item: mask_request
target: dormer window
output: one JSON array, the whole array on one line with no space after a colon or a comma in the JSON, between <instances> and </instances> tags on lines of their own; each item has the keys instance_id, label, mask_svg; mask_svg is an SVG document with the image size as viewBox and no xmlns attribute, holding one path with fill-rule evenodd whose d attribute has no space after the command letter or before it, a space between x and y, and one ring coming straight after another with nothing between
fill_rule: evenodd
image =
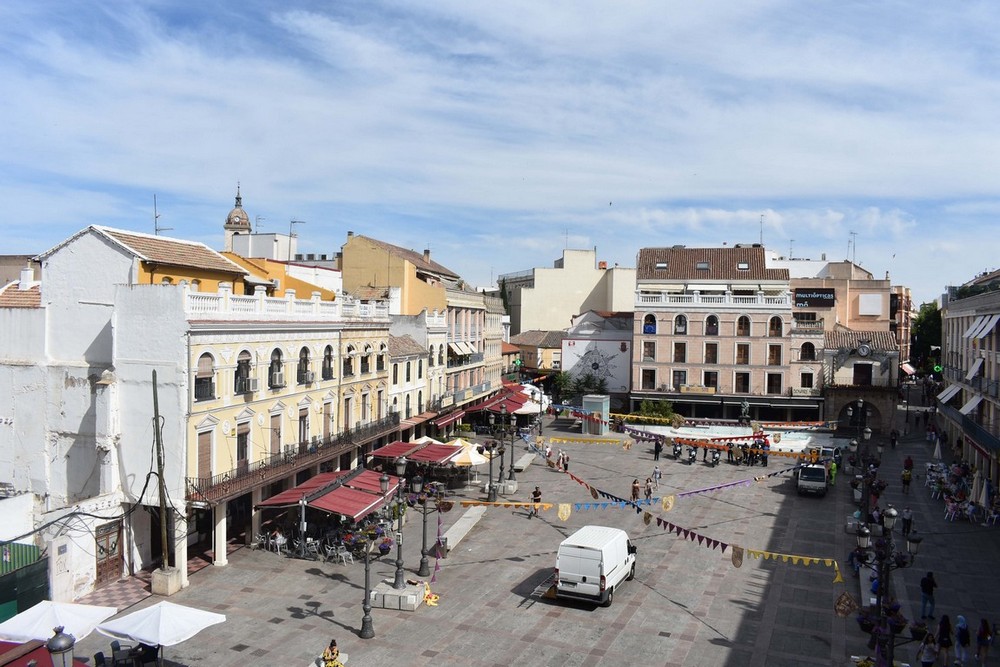
<instances>
[{"instance_id":1,"label":"dormer window","mask_svg":"<svg viewBox=\"0 0 1000 667\"><path fill-rule=\"evenodd\" d=\"M738 262L737 267L738 271L749 271L749 263L747 262Z\"/></svg>"},{"instance_id":2,"label":"dormer window","mask_svg":"<svg viewBox=\"0 0 1000 667\"><path fill-rule=\"evenodd\" d=\"M696 269L699 270L709 270L710 268L710 263L706 261L700 261L696 263Z\"/></svg>"},{"instance_id":3,"label":"dormer window","mask_svg":"<svg viewBox=\"0 0 1000 667\"><path fill-rule=\"evenodd\" d=\"M655 267L656 270L666 270L668 267L668 263L664 261L658 261L660 262L656 262Z\"/></svg>"}]
</instances>

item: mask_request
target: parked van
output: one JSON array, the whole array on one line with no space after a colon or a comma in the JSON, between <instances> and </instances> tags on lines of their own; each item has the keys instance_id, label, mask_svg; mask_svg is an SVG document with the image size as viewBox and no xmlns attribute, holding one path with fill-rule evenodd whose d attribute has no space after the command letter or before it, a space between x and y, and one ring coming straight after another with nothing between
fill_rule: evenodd
<instances>
[{"instance_id":1,"label":"parked van","mask_svg":"<svg viewBox=\"0 0 1000 667\"><path fill-rule=\"evenodd\" d=\"M797 473L797 490L800 495L807 493L825 496L827 492L828 476L828 471L826 465L820 463L808 465L798 468Z\"/></svg>"},{"instance_id":2,"label":"parked van","mask_svg":"<svg viewBox=\"0 0 1000 667\"><path fill-rule=\"evenodd\" d=\"M626 579L630 580L634 577L637 549L630 541L626 532L617 528L592 525L583 527L562 542L559 546L555 571L556 596L594 601L606 606L612 605L615 590Z\"/></svg>"}]
</instances>

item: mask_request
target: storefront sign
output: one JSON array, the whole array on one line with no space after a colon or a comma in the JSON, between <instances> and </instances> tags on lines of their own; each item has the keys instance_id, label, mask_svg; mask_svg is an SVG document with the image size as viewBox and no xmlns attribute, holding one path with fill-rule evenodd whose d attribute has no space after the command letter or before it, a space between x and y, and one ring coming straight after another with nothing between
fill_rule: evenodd
<instances>
[{"instance_id":1,"label":"storefront sign","mask_svg":"<svg viewBox=\"0 0 1000 667\"><path fill-rule=\"evenodd\" d=\"M796 308L833 308L835 305L835 289L817 288L815 289L794 289L794 303Z\"/></svg>"}]
</instances>

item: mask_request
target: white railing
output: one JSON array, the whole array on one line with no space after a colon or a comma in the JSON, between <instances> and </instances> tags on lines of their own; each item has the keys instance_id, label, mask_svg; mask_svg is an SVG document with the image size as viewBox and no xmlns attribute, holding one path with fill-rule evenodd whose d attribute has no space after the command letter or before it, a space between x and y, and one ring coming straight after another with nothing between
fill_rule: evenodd
<instances>
[{"instance_id":1,"label":"white railing","mask_svg":"<svg viewBox=\"0 0 1000 667\"><path fill-rule=\"evenodd\" d=\"M364 304L341 297L334 301L321 301L319 293L314 293L311 299L295 299L293 291L289 290L285 298L269 297L262 293L251 296L235 295L225 288L217 293L192 292L187 290L185 312L190 319L214 319L233 320L248 319L289 320L342 320L346 319L389 320L389 309L387 303Z\"/></svg>"},{"instance_id":2,"label":"white railing","mask_svg":"<svg viewBox=\"0 0 1000 667\"><path fill-rule=\"evenodd\" d=\"M790 308L792 304L792 298L790 294L784 294L775 296L760 294L754 296L726 294L695 294L663 293L656 294L644 293L636 293L635 306L639 309L652 306L689 305L713 305L768 308Z\"/></svg>"}]
</instances>

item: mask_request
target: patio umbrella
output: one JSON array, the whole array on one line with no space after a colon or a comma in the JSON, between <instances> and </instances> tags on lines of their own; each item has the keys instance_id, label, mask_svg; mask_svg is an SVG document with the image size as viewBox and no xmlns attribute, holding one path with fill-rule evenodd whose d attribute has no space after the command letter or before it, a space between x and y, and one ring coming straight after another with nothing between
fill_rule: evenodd
<instances>
[{"instance_id":1,"label":"patio umbrella","mask_svg":"<svg viewBox=\"0 0 1000 667\"><path fill-rule=\"evenodd\" d=\"M933 454L933 458L938 461L942 461L942 456L940 444L940 440L936 440L935 448Z\"/></svg>"},{"instance_id":2,"label":"patio umbrella","mask_svg":"<svg viewBox=\"0 0 1000 667\"><path fill-rule=\"evenodd\" d=\"M81 640L91 633L98 624L117 613L117 608L113 607L49 601L43 601L0 624L0 640L19 643L23 643L34 640L47 641L53 637L55 627L62 626L66 634L70 634L77 640Z\"/></svg>"},{"instance_id":3,"label":"patio umbrella","mask_svg":"<svg viewBox=\"0 0 1000 667\"><path fill-rule=\"evenodd\" d=\"M467 443L456 457L452 458L449 462L461 467L476 466L488 463L489 458L477 451L474 445Z\"/></svg>"},{"instance_id":4,"label":"patio umbrella","mask_svg":"<svg viewBox=\"0 0 1000 667\"><path fill-rule=\"evenodd\" d=\"M416 444L445 444L429 436L423 436L416 439L411 440L410 442Z\"/></svg>"},{"instance_id":5,"label":"patio umbrella","mask_svg":"<svg viewBox=\"0 0 1000 667\"><path fill-rule=\"evenodd\" d=\"M975 473L973 482L969 497L970 501L977 502L981 492L982 484L981 474L978 469Z\"/></svg>"},{"instance_id":6,"label":"patio umbrella","mask_svg":"<svg viewBox=\"0 0 1000 667\"><path fill-rule=\"evenodd\" d=\"M225 615L176 604L166 601L162 601L151 606L102 624L97 627L98 632L113 638L138 642L150 646L171 646L189 639L205 628L226 621Z\"/></svg>"}]
</instances>

